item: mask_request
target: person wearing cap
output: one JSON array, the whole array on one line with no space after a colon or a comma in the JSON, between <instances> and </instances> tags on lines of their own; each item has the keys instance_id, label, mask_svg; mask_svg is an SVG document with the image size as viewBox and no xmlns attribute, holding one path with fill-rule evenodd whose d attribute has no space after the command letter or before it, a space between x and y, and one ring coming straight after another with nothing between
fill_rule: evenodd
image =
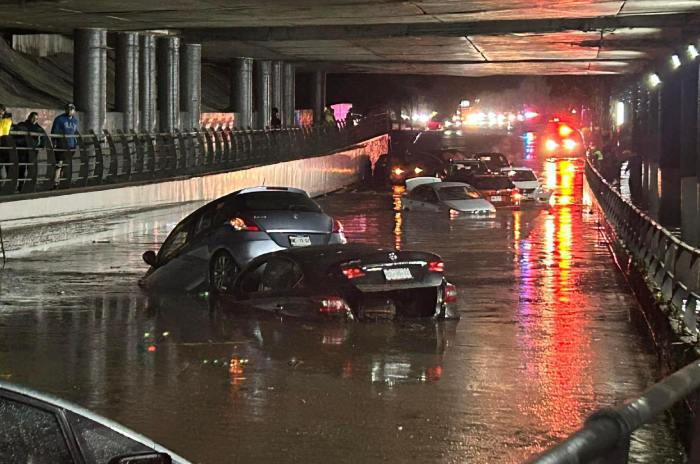
<instances>
[{"instance_id":1,"label":"person wearing cap","mask_svg":"<svg viewBox=\"0 0 700 464\"><path fill-rule=\"evenodd\" d=\"M69 160L77 146L78 123L78 119L75 115L75 105L68 103L65 108L65 112L55 118L52 125L51 134L62 136L54 139L57 167L55 174L55 186L59 185L64 162Z\"/></svg>"}]
</instances>

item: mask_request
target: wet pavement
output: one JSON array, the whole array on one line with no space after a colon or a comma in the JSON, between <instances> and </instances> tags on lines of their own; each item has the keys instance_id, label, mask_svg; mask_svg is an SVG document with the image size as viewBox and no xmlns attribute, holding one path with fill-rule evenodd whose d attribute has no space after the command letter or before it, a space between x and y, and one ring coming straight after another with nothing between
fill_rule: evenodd
<instances>
[{"instance_id":1,"label":"wet pavement","mask_svg":"<svg viewBox=\"0 0 700 464\"><path fill-rule=\"evenodd\" d=\"M140 254L157 247L177 221L197 205L134 214L111 236L103 234L98 241L34 253L20 260L11 260L0 276L0 378L59 395L127 425L198 463L254 462L433 462L516 463L551 445L580 426L590 412L635 396L655 381L657 361L629 320L638 308L615 266L586 202L581 171L569 164L543 169L549 184L558 188L555 207L500 211L494 219L474 219L394 210L396 200L390 193L344 192L319 199L326 211L343 222L350 240L436 252L445 259L449 279L458 286L461 322L368 323L325 325L232 318L211 309L207 298L144 294L135 283L145 270ZM634 435L631 462L683 462L682 452L667 421L663 420Z\"/></svg>"}]
</instances>

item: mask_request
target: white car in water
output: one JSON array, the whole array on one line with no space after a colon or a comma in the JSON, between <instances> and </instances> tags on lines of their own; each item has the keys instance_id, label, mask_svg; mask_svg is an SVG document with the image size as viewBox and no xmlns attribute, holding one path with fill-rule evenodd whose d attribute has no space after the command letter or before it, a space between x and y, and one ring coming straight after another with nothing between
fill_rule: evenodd
<instances>
[{"instance_id":1,"label":"white car in water","mask_svg":"<svg viewBox=\"0 0 700 464\"><path fill-rule=\"evenodd\" d=\"M488 215L495 214L496 210L494 206L481 195L478 191L468 184L459 182L442 182L439 178L431 177L419 177L406 180L406 193L402 198L402 209L407 210L440 212L446 211L480 215Z\"/></svg>"},{"instance_id":2,"label":"white car in water","mask_svg":"<svg viewBox=\"0 0 700 464\"><path fill-rule=\"evenodd\" d=\"M508 175L510 179L517 188L522 196L522 201L535 201L545 203L549 202L552 192L541 184L533 170L526 167L509 167L501 169L501 173Z\"/></svg>"}]
</instances>

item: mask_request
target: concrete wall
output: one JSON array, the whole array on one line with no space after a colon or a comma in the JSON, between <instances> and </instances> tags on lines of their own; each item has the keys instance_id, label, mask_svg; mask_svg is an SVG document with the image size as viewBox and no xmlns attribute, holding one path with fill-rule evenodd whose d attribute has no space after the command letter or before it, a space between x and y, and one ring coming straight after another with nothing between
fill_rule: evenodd
<instances>
[{"instance_id":1,"label":"concrete wall","mask_svg":"<svg viewBox=\"0 0 700 464\"><path fill-rule=\"evenodd\" d=\"M65 227L70 230L80 230L75 227L75 221L120 215L135 211L193 201L209 201L242 188L261 185L291 186L304 189L313 197L337 190L357 182L370 160L373 164L381 154L388 152L388 134L370 140L351 149L329 155L257 167L245 170L155 183L145 183L116 188L60 194L31 199L0 202L0 223L5 237L5 247L9 256L16 255L46 241L47 225L53 237L61 237L60 228Z\"/></svg>"}]
</instances>

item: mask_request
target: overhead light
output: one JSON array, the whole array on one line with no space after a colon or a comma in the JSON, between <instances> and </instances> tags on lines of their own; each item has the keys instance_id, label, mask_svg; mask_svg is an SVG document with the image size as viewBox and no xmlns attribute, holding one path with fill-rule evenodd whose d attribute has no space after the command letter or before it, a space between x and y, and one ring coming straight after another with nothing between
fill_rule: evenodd
<instances>
[{"instance_id":1,"label":"overhead light","mask_svg":"<svg viewBox=\"0 0 700 464\"><path fill-rule=\"evenodd\" d=\"M687 52L691 59L694 59L700 56L700 53L696 47L696 46L691 44L691 45L688 46Z\"/></svg>"},{"instance_id":2,"label":"overhead light","mask_svg":"<svg viewBox=\"0 0 700 464\"><path fill-rule=\"evenodd\" d=\"M648 76L648 80L650 85L652 88L656 87L661 84L662 81L658 75L654 73L653 73Z\"/></svg>"},{"instance_id":3,"label":"overhead light","mask_svg":"<svg viewBox=\"0 0 700 464\"><path fill-rule=\"evenodd\" d=\"M616 126L622 126L625 122L625 106L624 102L620 101L619 100L616 104L616 113L615 111L616 119Z\"/></svg>"},{"instance_id":4,"label":"overhead light","mask_svg":"<svg viewBox=\"0 0 700 464\"><path fill-rule=\"evenodd\" d=\"M675 70L676 69L680 67L682 63L679 56L675 54L671 56L671 60L672 66Z\"/></svg>"}]
</instances>

